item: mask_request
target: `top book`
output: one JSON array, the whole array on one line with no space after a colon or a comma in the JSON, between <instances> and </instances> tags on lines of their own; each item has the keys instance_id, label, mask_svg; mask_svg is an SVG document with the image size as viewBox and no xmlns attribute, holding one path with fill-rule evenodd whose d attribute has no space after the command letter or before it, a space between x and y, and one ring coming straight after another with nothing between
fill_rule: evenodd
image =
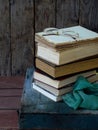
<instances>
[{"instance_id":1,"label":"top book","mask_svg":"<svg viewBox=\"0 0 98 130\"><path fill-rule=\"evenodd\" d=\"M45 29L43 32L39 32L35 34L35 41L39 43L42 43L54 48L68 47L81 45L82 44L94 42L98 42L98 33L95 32L81 26L72 26L74 27L62 28L63 29L49 28Z\"/></svg>"}]
</instances>

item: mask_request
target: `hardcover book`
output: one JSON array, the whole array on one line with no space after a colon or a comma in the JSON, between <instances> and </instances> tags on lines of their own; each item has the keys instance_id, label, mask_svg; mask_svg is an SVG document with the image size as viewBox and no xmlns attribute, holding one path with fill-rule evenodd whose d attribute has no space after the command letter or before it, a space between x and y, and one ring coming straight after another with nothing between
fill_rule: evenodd
<instances>
[{"instance_id":1,"label":"hardcover book","mask_svg":"<svg viewBox=\"0 0 98 130\"><path fill-rule=\"evenodd\" d=\"M34 75L34 79L35 83L37 80L37 85L39 82L44 83L54 88L59 89L65 86L69 86L67 85L74 83L76 81L77 77L81 75L85 77L90 77L94 75L96 75L96 70L92 70L84 72L83 72L73 75L61 77L57 79L54 79L50 77L41 71L35 70Z\"/></svg>"},{"instance_id":2,"label":"hardcover book","mask_svg":"<svg viewBox=\"0 0 98 130\"><path fill-rule=\"evenodd\" d=\"M51 93L56 96L59 96L69 92L72 91L72 90L73 86L72 88L71 84L67 86L63 86L63 88L57 89L49 85L44 83L37 80L34 81L35 85L36 85L45 90Z\"/></svg>"},{"instance_id":3,"label":"hardcover book","mask_svg":"<svg viewBox=\"0 0 98 130\"><path fill-rule=\"evenodd\" d=\"M36 58L35 61L36 68L40 69L41 70L47 74L54 78L57 78L62 76L74 74L89 70L98 68L98 57L94 57L96 58L93 58L82 60L75 62L67 64L66 64L59 66L54 66L54 64L49 63L51 62L46 62L46 61L39 58Z\"/></svg>"},{"instance_id":4,"label":"hardcover book","mask_svg":"<svg viewBox=\"0 0 98 130\"><path fill-rule=\"evenodd\" d=\"M87 57L93 56L98 54L98 33L95 32L81 26L76 26L72 27L59 29L45 29L44 32L40 32L35 34L36 47L37 49L36 53L36 57L38 57L43 59L56 65L61 65L73 62L79 60L80 60Z\"/></svg>"},{"instance_id":5,"label":"hardcover book","mask_svg":"<svg viewBox=\"0 0 98 130\"><path fill-rule=\"evenodd\" d=\"M52 87L40 82L41 83L38 82L34 82L36 83L32 83L33 88L39 92L52 100L56 102L59 101L63 100L62 99L62 96L67 93L71 91L72 91L73 87L72 88L73 85L72 84L66 87L67 88L57 89L59 90L52 88ZM95 82L98 81L98 75L94 75L90 77L87 79L91 82Z\"/></svg>"},{"instance_id":6,"label":"hardcover book","mask_svg":"<svg viewBox=\"0 0 98 130\"><path fill-rule=\"evenodd\" d=\"M91 44L87 44L80 46L68 48L66 48L62 50L56 50L49 47L43 44L37 44L36 58L37 57L41 58L47 61L52 63L53 64L57 65L61 65L77 61L78 60L79 60L89 57L96 55L98 55L98 42L94 42Z\"/></svg>"},{"instance_id":7,"label":"hardcover book","mask_svg":"<svg viewBox=\"0 0 98 130\"><path fill-rule=\"evenodd\" d=\"M62 96L56 96L51 93L47 91L46 91L33 83L33 89L37 90L39 92L45 96L56 102L59 101L63 100L62 99Z\"/></svg>"},{"instance_id":8,"label":"hardcover book","mask_svg":"<svg viewBox=\"0 0 98 130\"><path fill-rule=\"evenodd\" d=\"M51 27L49 31L49 29L45 29L43 32L39 32L35 34L35 40L36 42L45 44L53 48L65 48L63 47L67 48L65 47L78 46L84 44L89 43L91 44L97 42L98 44L98 33L95 32L81 26L75 26L66 28L58 29L51 29Z\"/></svg>"},{"instance_id":9,"label":"hardcover book","mask_svg":"<svg viewBox=\"0 0 98 130\"><path fill-rule=\"evenodd\" d=\"M37 81L39 80L34 80L35 85L39 86L41 89L44 89L44 91L47 91L56 96L60 96L65 94L73 90L73 83L71 83L67 85L63 86L63 87L58 89L45 83L46 82ZM87 77L87 80L92 83L95 82L97 82L98 80L98 75L94 74L96 75L93 75L89 77Z\"/></svg>"}]
</instances>

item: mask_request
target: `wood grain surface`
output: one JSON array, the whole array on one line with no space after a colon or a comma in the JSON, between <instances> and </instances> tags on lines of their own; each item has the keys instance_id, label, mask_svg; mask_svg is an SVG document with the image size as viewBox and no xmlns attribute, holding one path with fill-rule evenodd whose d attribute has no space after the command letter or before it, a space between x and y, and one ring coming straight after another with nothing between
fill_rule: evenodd
<instances>
[{"instance_id":1,"label":"wood grain surface","mask_svg":"<svg viewBox=\"0 0 98 130\"><path fill-rule=\"evenodd\" d=\"M55 4L55 0L42 0L38 1L40 0L35 0L35 30L36 32L41 31L46 28L51 27L55 27L55 7L56 9Z\"/></svg>"},{"instance_id":2,"label":"wood grain surface","mask_svg":"<svg viewBox=\"0 0 98 130\"><path fill-rule=\"evenodd\" d=\"M10 54L10 38L9 40L10 36L9 38L10 33L9 22L9 16L10 18L9 13L9 0L0 0L0 75L10 75L10 57L11 59Z\"/></svg>"},{"instance_id":3,"label":"wood grain surface","mask_svg":"<svg viewBox=\"0 0 98 130\"><path fill-rule=\"evenodd\" d=\"M79 0L57 0L56 9L57 7L56 16L56 25L59 29L60 28L71 26L78 25L79 21Z\"/></svg>"},{"instance_id":4,"label":"wood grain surface","mask_svg":"<svg viewBox=\"0 0 98 130\"><path fill-rule=\"evenodd\" d=\"M79 24L92 30L98 32L98 1L94 0L93 1L91 0L80 0L80 13Z\"/></svg>"},{"instance_id":5,"label":"wood grain surface","mask_svg":"<svg viewBox=\"0 0 98 130\"><path fill-rule=\"evenodd\" d=\"M16 0L18 1L14 1L11 5L11 39L12 55L12 74L23 74L25 71L27 67L33 65L34 49L34 4L32 0Z\"/></svg>"},{"instance_id":6,"label":"wood grain surface","mask_svg":"<svg viewBox=\"0 0 98 130\"><path fill-rule=\"evenodd\" d=\"M59 28L77 25L79 24L85 27L94 31L98 32L98 1L94 0L42 0L0 0L0 75L20 75L25 74L27 67L30 67L34 65L34 61L35 43L34 45L35 32L43 31L43 29L50 27L55 27Z\"/></svg>"}]
</instances>

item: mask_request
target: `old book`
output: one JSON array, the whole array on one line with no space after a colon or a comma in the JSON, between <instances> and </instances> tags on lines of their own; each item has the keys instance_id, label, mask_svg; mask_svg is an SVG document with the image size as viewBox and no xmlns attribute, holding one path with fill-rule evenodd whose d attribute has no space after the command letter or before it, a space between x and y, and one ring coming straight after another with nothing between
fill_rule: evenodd
<instances>
[{"instance_id":1,"label":"old book","mask_svg":"<svg viewBox=\"0 0 98 130\"><path fill-rule=\"evenodd\" d=\"M51 93L56 96L59 96L67 93L73 90L73 83L71 83L67 85L63 86L63 87L58 89L53 86L51 86L45 83L46 82L37 81L39 80L34 80L35 85L36 85L45 90ZM94 74L96 75L93 75L89 77L87 77L87 80L92 83L95 82L97 82L98 80L98 75ZM75 79L74 83L76 81Z\"/></svg>"},{"instance_id":2,"label":"old book","mask_svg":"<svg viewBox=\"0 0 98 130\"><path fill-rule=\"evenodd\" d=\"M72 91L73 87L73 85L71 84L68 86L64 87L60 89L57 89L50 86L41 82L36 80L36 81L32 83L34 89L36 90L42 94L56 102L62 100L62 96L67 93L71 91ZM97 82L98 80L98 75L95 75L88 77L87 80L92 83L93 82Z\"/></svg>"},{"instance_id":3,"label":"old book","mask_svg":"<svg viewBox=\"0 0 98 130\"><path fill-rule=\"evenodd\" d=\"M98 82L98 74L96 72L96 74L87 78L89 82L94 83L94 82Z\"/></svg>"},{"instance_id":4,"label":"old book","mask_svg":"<svg viewBox=\"0 0 98 130\"><path fill-rule=\"evenodd\" d=\"M60 65L70 63L84 58L96 55L98 54L98 42L94 42L91 44L86 44L81 46L73 47L69 48L71 49L66 48L62 50L59 50L53 49L43 44L37 44L36 58L37 57L41 58L56 65Z\"/></svg>"},{"instance_id":5,"label":"old book","mask_svg":"<svg viewBox=\"0 0 98 130\"><path fill-rule=\"evenodd\" d=\"M71 91L72 91L73 87L72 88L73 85L72 84L67 87L62 88L57 90L58 89L56 89L41 82L37 81L32 83L33 88L42 94L56 102L62 100L62 96L67 93ZM87 78L89 82L93 83L91 82L97 82L98 80L98 75L94 75L92 76L88 78Z\"/></svg>"},{"instance_id":6,"label":"old book","mask_svg":"<svg viewBox=\"0 0 98 130\"><path fill-rule=\"evenodd\" d=\"M81 26L74 26L72 27L71 27L59 29L52 30L51 28L49 31L49 29L42 32L39 32L35 34L35 40L36 42L45 44L53 48L59 49L60 48L65 48L69 47L68 48L73 46L77 46L85 44L89 44L87 43L91 44L97 42L98 44L98 33L92 31L88 29Z\"/></svg>"},{"instance_id":7,"label":"old book","mask_svg":"<svg viewBox=\"0 0 98 130\"><path fill-rule=\"evenodd\" d=\"M69 92L73 90L71 89L74 88L70 85L63 86L62 88L58 89L57 89L54 87L47 84L43 82L37 81L39 80L34 80L35 85L36 85L45 90L51 93L56 96L59 96Z\"/></svg>"},{"instance_id":8,"label":"old book","mask_svg":"<svg viewBox=\"0 0 98 130\"><path fill-rule=\"evenodd\" d=\"M33 83L33 89L37 90L39 92L45 96L56 102L59 101L63 100L62 99L62 96L56 96L51 93L50 93L47 91L41 88Z\"/></svg>"},{"instance_id":9,"label":"old book","mask_svg":"<svg viewBox=\"0 0 98 130\"><path fill-rule=\"evenodd\" d=\"M79 61L63 65L59 66L54 66L54 64L50 64L50 62L45 62L47 61L37 58L36 57L35 62L36 68L37 68L41 70L47 74L54 78L57 78L62 76L67 75L78 73L89 70L93 69L98 68L98 57L94 57L96 58L92 58Z\"/></svg>"},{"instance_id":10,"label":"old book","mask_svg":"<svg viewBox=\"0 0 98 130\"><path fill-rule=\"evenodd\" d=\"M78 76L83 75L81 76L88 77L96 74L96 70L92 70L84 72L83 72L73 75L61 77L57 79L54 79L50 77L41 71L35 70L34 74L34 78L35 82L36 80L40 82L44 83L57 89L61 88L70 84L74 82L75 82L75 81L77 77Z\"/></svg>"}]
</instances>

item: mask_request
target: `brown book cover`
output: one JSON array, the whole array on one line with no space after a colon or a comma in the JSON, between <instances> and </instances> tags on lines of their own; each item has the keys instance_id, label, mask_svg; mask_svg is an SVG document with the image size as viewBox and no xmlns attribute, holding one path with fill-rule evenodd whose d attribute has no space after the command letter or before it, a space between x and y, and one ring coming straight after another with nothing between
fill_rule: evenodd
<instances>
[{"instance_id":1,"label":"brown book cover","mask_svg":"<svg viewBox=\"0 0 98 130\"><path fill-rule=\"evenodd\" d=\"M75 62L69 63L70 64L66 64L59 66L54 66L56 65L52 64L51 63L46 61L39 58L36 58L35 61L36 68L40 69L41 70L47 74L53 77L53 78L57 78L63 76L77 73L89 70L98 68L98 57L93 58L95 57L92 58L83 60Z\"/></svg>"}]
</instances>

